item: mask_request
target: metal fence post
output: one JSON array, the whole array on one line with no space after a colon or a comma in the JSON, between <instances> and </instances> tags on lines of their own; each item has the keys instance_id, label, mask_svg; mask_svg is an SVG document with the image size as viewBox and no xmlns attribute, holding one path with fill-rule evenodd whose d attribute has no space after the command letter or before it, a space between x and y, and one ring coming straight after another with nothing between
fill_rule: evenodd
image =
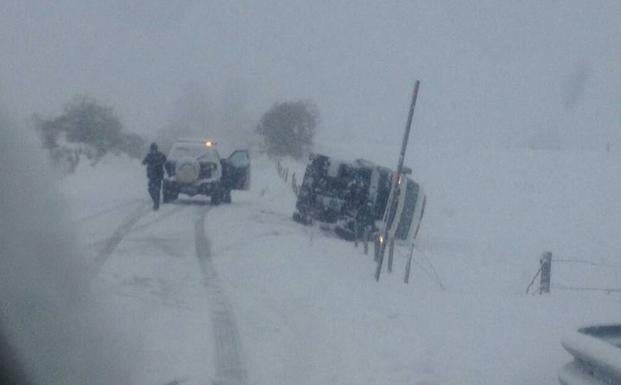
<instances>
[{"instance_id":1,"label":"metal fence post","mask_svg":"<svg viewBox=\"0 0 621 385\"><path fill-rule=\"evenodd\" d=\"M542 294L546 293L550 293L551 283L551 272L552 252L544 252L540 259L541 274L540 275L540 286L539 293Z\"/></svg>"},{"instance_id":2,"label":"metal fence post","mask_svg":"<svg viewBox=\"0 0 621 385\"><path fill-rule=\"evenodd\" d=\"M374 261L378 261L380 256L382 245L381 239L381 235L377 235L379 236L374 237Z\"/></svg>"},{"instance_id":3,"label":"metal fence post","mask_svg":"<svg viewBox=\"0 0 621 385\"><path fill-rule=\"evenodd\" d=\"M391 239L389 245L388 264L388 272L391 273L392 273L393 263L393 257L394 253L395 241L394 239Z\"/></svg>"},{"instance_id":4,"label":"metal fence post","mask_svg":"<svg viewBox=\"0 0 621 385\"><path fill-rule=\"evenodd\" d=\"M408 260L406 264L404 280L404 284L408 284L410 279L411 266L415 247L415 245L413 241L410 250L410 254Z\"/></svg>"}]
</instances>

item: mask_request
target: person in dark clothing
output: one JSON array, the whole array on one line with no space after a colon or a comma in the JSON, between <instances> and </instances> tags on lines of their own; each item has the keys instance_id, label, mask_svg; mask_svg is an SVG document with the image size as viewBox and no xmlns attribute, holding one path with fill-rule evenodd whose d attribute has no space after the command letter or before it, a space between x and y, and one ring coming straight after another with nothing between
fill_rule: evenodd
<instances>
[{"instance_id":1,"label":"person in dark clothing","mask_svg":"<svg viewBox=\"0 0 621 385\"><path fill-rule=\"evenodd\" d=\"M156 143L152 143L150 147L150 151L143 160L142 164L147 166L146 167L148 182L148 191L154 203L153 209L158 211L160 203L160 195L163 176L164 178L164 165L166 161L166 156L162 153L158 151L158 147Z\"/></svg>"}]
</instances>

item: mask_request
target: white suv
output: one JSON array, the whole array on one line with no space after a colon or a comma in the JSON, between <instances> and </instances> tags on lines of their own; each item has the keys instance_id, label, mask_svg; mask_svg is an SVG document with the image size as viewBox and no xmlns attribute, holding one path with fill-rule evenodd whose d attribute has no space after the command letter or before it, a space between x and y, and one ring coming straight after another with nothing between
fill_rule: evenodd
<instances>
[{"instance_id":1,"label":"white suv","mask_svg":"<svg viewBox=\"0 0 621 385\"><path fill-rule=\"evenodd\" d=\"M165 167L166 173L163 184L163 202L166 203L177 199L180 193L192 196L199 194L210 196L212 204L231 203L231 190L248 190L250 179L250 164L248 150L236 150L226 159L221 159L214 141L198 139L178 139L171 148Z\"/></svg>"}]
</instances>

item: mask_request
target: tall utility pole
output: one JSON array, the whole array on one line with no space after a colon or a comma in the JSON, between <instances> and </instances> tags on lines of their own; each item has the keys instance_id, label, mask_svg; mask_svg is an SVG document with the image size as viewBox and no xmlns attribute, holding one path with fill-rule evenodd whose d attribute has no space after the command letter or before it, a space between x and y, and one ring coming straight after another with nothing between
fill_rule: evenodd
<instances>
[{"instance_id":1,"label":"tall utility pole","mask_svg":"<svg viewBox=\"0 0 621 385\"><path fill-rule=\"evenodd\" d=\"M410 134L414 111L417 99L420 83L418 79L415 84L404 135L396 173L392 181L392 186L390 195L384 216L384 222L382 232L380 239L379 255L377 259L377 267L375 275L376 280L379 281L382 269L383 261L387 244L394 241L394 233L392 230L397 212L398 195L398 191L403 172L403 168L404 160Z\"/></svg>"}]
</instances>

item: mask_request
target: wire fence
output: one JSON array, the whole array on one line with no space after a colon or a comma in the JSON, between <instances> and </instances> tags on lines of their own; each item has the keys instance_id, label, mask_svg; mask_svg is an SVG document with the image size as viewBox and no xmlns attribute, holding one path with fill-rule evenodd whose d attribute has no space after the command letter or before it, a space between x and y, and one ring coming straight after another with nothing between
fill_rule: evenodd
<instances>
[{"instance_id":1,"label":"wire fence","mask_svg":"<svg viewBox=\"0 0 621 385\"><path fill-rule=\"evenodd\" d=\"M621 287L609 287L583 286L563 284L552 284L552 279L551 275L552 265L579 265L588 266L592 268L603 269L608 272L614 269L615 273L621 272L621 265L617 265L613 264L596 262L583 259L559 258L553 258L551 253L545 252L540 259L540 267L530 282L526 289L526 293L536 293L540 294L549 293L552 289L556 290L569 291L596 292L613 293L621 293ZM538 277L539 279L539 290L535 292L531 290ZM581 275L587 274L583 270Z\"/></svg>"},{"instance_id":2,"label":"wire fence","mask_svg":"<svg viewBox=\"0 0 621 385\"><path fill-rule=\"evenodd\" d=\"M295 172L290 172L290 169L287 167L282 165L281 159L277 159L275 162L276 169L279 176L285 183L289 184L292 191L296 197L299 195L300 185L297 180Z\"/></svg>"},{"instance_id":3,"label":"wire fence","mask_svg":"<svg viewBox=\"0 0 621 385\"><path fill-rule=\"evenodd\" d=\"M621 293L621 288L609 288L587 287L576 287L564 285L553 285L550 287L556 290L579 291L595 292L616 293Z\"/></svg>"},{"instance_id":4,"label":"wire fence","mask_svg":"<svg viewBox=\"0 0 621 385\"><path fill-rule=\"evenodd\" d=\"M576 259L553 258L553 262L555 263L572 264L580 264L593 266L598 267L613 269L617 269L617 270L621 271L621 265L610 264L604 263L600 263L586 260Z\"/></svg>"}]
</instances>

